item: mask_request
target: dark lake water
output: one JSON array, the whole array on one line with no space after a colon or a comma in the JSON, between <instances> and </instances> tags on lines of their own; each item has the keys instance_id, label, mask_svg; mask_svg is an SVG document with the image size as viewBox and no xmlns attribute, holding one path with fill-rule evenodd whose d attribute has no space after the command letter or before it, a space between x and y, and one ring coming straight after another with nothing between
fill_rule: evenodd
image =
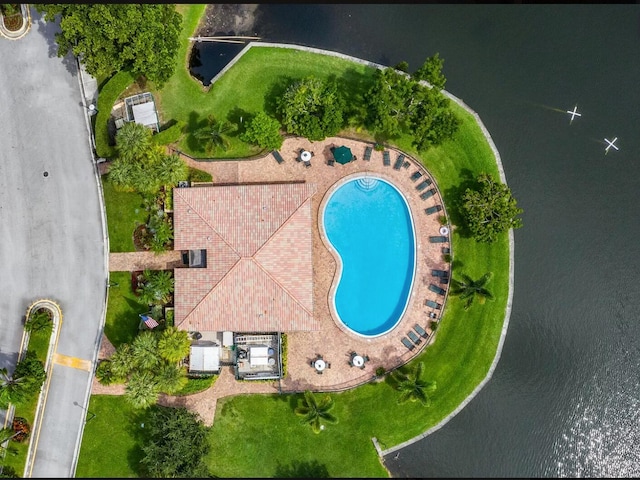
<instances>
[{"instance_id":1,"label":"dark lake water","mask_svg":"<svg viewBox=\"0 0 640 480\"><path fill-rule=\"evenodd\" d=\"M254 30L266 41L296 43L334 50L390 66L406 60L412 71L437 51L445 61L446 89L463 100L481 116L500 153L509 185L523 210L524 227L515 232L515 290L511 319L500 361L490 382L467 407L437 432L385 459L386 466L398 477L640 477L640 146L640 5L264 5L259 6ZM202 77L211 79L221 67L220 50L201 44ZM604 154L605 139L615 137L620 150ZM577 104L582 116L571 124L565 111Z\"/></svg>"}]
</instances>

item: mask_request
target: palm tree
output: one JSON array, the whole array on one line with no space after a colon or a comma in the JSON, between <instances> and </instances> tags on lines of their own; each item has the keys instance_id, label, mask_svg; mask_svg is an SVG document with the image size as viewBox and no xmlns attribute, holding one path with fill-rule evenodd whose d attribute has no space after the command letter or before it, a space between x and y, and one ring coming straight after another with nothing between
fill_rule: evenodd
<instances>
[{"instance_id":1,"label":"palm tree","mask_svg":"<svg viewBox=\"0 0 640 480\"><path fill-rule=\"evenodd\" d=\"M477 295L479 304L484 304L486 299L493 300L494 298L493 294L483 286L492 278L492 273L488 272L482 276L479 280L475 281L465 274L460 274L463 280L461 281L452 279L452 285L451 294L458 296L461 300L465 300L464 309L467 310L471 305L474 299Z\"/></svg>"},{"instance_id":2,"label":"palm tree","mask_svg":"<svg viewBox=\"0 0 640 480\"><path fill-rule=\"evenodd\" d=\"M150 371L160 365L161 358L158 352L158 336L153 332L149 331L145 331L138 334L135 338L132 344L132 351L134 364L139 370Z\"/></svg>"},{"instance_id":3,"label":"palm tree","mask_svg":"<svg viewBox=\"0 0 640 480\"><path fill-rule=\"evenodd\" d=\"M207 152L211 153L220 147L225 151L227 150L229 143L225 135L225 134L231 130L231 124L225 121L218 121L210 114L207 125L195 131L193 135L198 140L205 142Z\"/></svg>"},{"instance_id":4,"label":"palm tree","mask_svg":"<svg viewBox=\"0 0 640 480\"><path fill-rule=\"evenodd\" d=\"M304 397L299 405L295 410L296 415L304 417L301 422L310 424L314 433L319 433L323 428L321 420L331 423L337 423L337 418L329 412L334 404L333 400L329 395L325 395L319 403L316 400L312 392L308 390L304 392Z\"/></svg>"},{"instance_id":5,"label":"palm tree","mask_svg":"<svg viewBox=\"0 0 640 480\"><path fill-rule=\"evenodd\" d=\"M7 368L0 368L0 406L6 407L10 403L17 403L23 398L24 384L27 378L21 377L17 377L8 373Z\"/></svg>"},{"instance_id":6,"label":"palm tree","mask_svg":"<svg viewBox=\"0 0 640 480\"><path fill-rule=\"evenodd\" d=\"M125 380L135 367L133 350L130 344L125 343L118 346L116 350L110 358L110 370L114 377L119 380Z\"/></svg>"},{"instance_id":7,"label":"palm tree","mask_svg":"<svg viewBox=\"0 0 640 480\"><path fill-rule=\"evenodd\" d=\"M137 290L137 292L140 296L140 300L148 304L165 304L169 301L170 295L174 290L174 280L171 271L167 270L154 271L146 270L143 273L145 281L142 287Z\"/></svg>"},{"instance_id":8,"label":"palm tree","mask_svg":"<svg viewBox=\"0 0 640 480\"><path fill-rule=\"evenodd\" d=\"M25 323L25 330L32 332L40 331L41 329L44 333L51 332L53 324L51 320L51 316L49 311L45 309L40 309L31 313L31 314Z\"/></svg>"},{"instance_id":9,"label":"palm tree","mask_svg":"<svg viewBox=\"0 0 640 480\"><path fill-rule=\"evenodd\" d=\"M169 394L173 394L183 388L187 382L186 371L185 367L178 366L177 364L168 364L164 363L157 371L154 376L155 381L158 387L159 391L165 392Z\"/></svg>"},{"instance_id":10,"label":"palm tree","mask_svg":"<svg viewBox=\"0 0 640 480\"><path fill-rule=\"evenodd\" d=\"M138 124L134 122L128 122L116 133L116 148L120 157L129 163L141 159L149 149L151 145L151 131L143 125Z\"/></svg>"},{"instance_id":11,"label":"palm tree","mask_svg":"<svg viewBox=\"0 0 640 480\"><path fill-rule=\"evenodd\" d=\"M158 393L158 387L155 381L153 374L148 371L136 371L131 376L125 388L125 397L134 407L141 408L146 408L152 405L157 401Z\"/></svg>"},{"instance_id":12,"label":"palm tree","mask_svg":"<svg viewBox=\"0 0 640 480\"><path fill-rule=\"evenodd\" d=\"M436 383L426 381L421 378L424 368L423 362L419 362L411 373L406 373L396 370L392 375L397 384L395 388L401 392L397 403L403 403L409 400L414 401L420 401L424 406L429 405L430 401L429 394L436 390Z\"/></svg>"},{"instance_id":13,"label":"palm tree","mask_svg":"<svg viewBox=\"0 0 640 480\"><path fill-rule=\"evenodd\" d=\"M176 363L189 355L191 343L187 331L178 329L174 326L170 326L163 331L158 342L158 351L161 357L172 363Z\"/></svg>"},{"instance_id":14,"label":"palm tree","mask_svg":"<svg viewBox=\"0 0 640 480\"><path fill-rule=\"evenodd\" d=\"M163 154L159 159L155 168L158 169L160 180L164 185L171 186L176 186L178 182L187 178L188 177L189 169L186 163L177 155L169 155Z\"/></svg>"}]
</instances>

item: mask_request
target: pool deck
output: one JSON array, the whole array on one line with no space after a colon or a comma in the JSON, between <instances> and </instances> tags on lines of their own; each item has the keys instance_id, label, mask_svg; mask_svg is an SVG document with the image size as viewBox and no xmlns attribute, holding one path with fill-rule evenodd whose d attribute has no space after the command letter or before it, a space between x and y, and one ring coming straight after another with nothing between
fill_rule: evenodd
<instances>
[{"instance_id":1,"label":"pool deck","mask_svg":"<svg viewBox=\"0 0 640 480\"><path fill-rule=\"evenodd\" d=\"M431 274L431 269L450 270L441 252L442 247L450 247L450 243L430 243L428 237L440 235L439 216L445 212L427 215L424 208L442 204L440 192L425 200L420 198L420 194L431 188L436 188L435 183L420 192L415 188L423 179L431 177L421 165L407 155L406 160L411 164L396 171L393 167L400 152L389 148L391 165L383 166L383 153L374 150L369 161L363 159L366 146L373 146L369 143L340 137L331 137L319 142L311 142L301 137L287 137L279 150L284 160L280 165L271 154L254 160L201 162L182 156L189 165L213 174L213 184L238 184L299 181L315 183L318 192L312 197L314 292L314 317L319 320L320 330L309 332L288 332L287 376L281 381L282 392L291 392L309 389L315 391L336 391L346 389L372 380L377 367L381 366L388 370L396 368L410 360L425 345L426 339L411 352L400 341L416 323L427 329L431 309L423 304L428 298L444 305L444 297L428 290L429 284L433 283L447 290L448 285L442 285ZM417 245L415 277L407 308L400 322L391 332L376 338L366 338L353 333L334 320L329 294L336 274L336 260L322 237L318 224L320 208L328 190L342 178L359 173L374 174L394 184L402 193L407 201L412 214ZM332 167L326 161L333 156L329 147L348 146L358 159L343 166L336 162ZM332 366L319 375L309 363L319 353ZM369 357L364 369L350 366L349 355L353 351ZM309 168L296 160L300 148L314 152ZM410 177L417 169L424 175L414 182ZM264 392L265 384L256 383L255 392ZM246 393L253 390L245 384L237 393Z\"/></svg>"}]
</instances>

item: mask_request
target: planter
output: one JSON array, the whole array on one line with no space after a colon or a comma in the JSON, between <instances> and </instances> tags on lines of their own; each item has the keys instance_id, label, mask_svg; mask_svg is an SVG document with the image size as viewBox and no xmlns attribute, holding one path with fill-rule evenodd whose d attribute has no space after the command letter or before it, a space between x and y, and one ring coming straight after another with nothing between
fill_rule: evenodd
<instances>
[{"instance_id":1,"label":"planter","mask_svg":"<svg viewBox=\"0 0 640 480\"><path fill-rule=\"evenodd\" d=\"M20 30L23 26L25 21L22 15L22 10L20 4L5 4L1 6L0 14L2 17L2 21L5 29L10 32L16 32Z\"/></svg>"}]
</instances>

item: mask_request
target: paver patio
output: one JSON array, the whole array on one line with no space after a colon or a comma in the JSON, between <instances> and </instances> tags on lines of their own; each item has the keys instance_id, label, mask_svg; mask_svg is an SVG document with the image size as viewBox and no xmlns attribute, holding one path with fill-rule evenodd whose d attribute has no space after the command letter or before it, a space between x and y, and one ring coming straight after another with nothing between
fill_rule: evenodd
<instances>
[{"instance_id":1,"label":"paver patio","mask_svg":"<svg viewBox=\"0 0 640 480\"><path fill-rule=\"evenodd\" d=\"M450 243L431 244L428 240L429 236L440 235L439 214L427 215L424 208L443 204L439 191L427 199L422 199L411 177L417 169L422 172L421 180L431 177L419 163L407 156L409 166L398 169L383 165L383 153L374 150L369 161L363 160L365 149L370 143L333 136L317 143L298 137L288 137L279 150L285 162L279 164L270 153L254 160L199 162L184 156L187 165L209 172L213 177L213 184L287 182L296 181L313 182L317 187L317 192L312 198L313 257L314 277L314 317L319 320L321 330L309 332L288 332L287 376L281 380L282 392L299 392L308 389L316 391L336 391L345 389L373 380L377 366L390 370L407 362L427 344L427 339L411 352L400 342L416 322L427 329L431 308L425 306L425 300L430 299L444 304L444 298L429 290L429 283L437 283L431 273L431 269L450 270L450 265L443 260L442 247L450 247ZM391 332L376 338L365 338L350 331L336 321L329 295L336 273L336 260L321 235L318 225L318 215L328 190L342 178L357 174L373 174L391 182L402 192L409 205L413 220L416 239L416 270L413 286L403 318ZM217 399L229 395L244 393L278 393L278 382L266 383L236 382L230 372L225 371L210 390L186 398L162 397L161 404L183 404L199 412L207 424L212 424ZM336 163L332 167L326 163L332 156L330 147L348 146L358 159L343 165ZM333 365L320 375L309 363L318 353ZM363 369L350 366L349 355L353 350L370 358ZM296 160L300 148L314 152L310 168ZM400 152L389 148L392 166Z\"/></svg>"}]
</instances>

